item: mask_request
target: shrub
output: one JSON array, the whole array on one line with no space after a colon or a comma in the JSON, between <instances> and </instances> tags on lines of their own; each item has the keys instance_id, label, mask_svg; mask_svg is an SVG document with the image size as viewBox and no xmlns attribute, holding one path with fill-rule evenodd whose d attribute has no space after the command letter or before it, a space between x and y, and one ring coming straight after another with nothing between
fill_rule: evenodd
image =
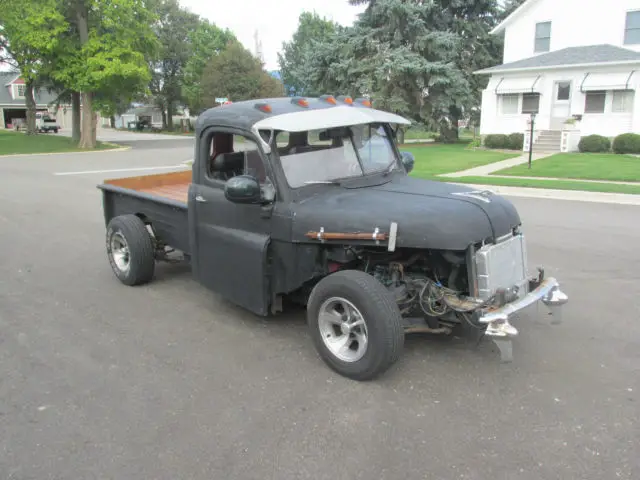
<instances>
[{"instance_id":1,"label":"shrub","mask_svg":"<svg viewBox=\"0 0 640 480\"><path fill-rule=\"evenodd\" d=\"M580 152L587 153L598 153L609 152L611 148L611 144L610 140L606 137L599 135L587 135L589 136L582 137L579 143L578 147Z\"/></svg>"},{"instance_id":2,"label":"shrub","mask_svg":"<svg viewBox=\"0 0 640 480\"><path fill-rule=\"evenodd\" d=\"M613 151L618 154L640 154L640 135L632 133L626 133L616 136L613 142Z\"/></svg>"},{"instance_id":3,"label":"shrub","mask_svg":"<svg viewBox=\"0 0 640 480\"><path fill-rule=\"evenodd\" d=\"M522 150L524 141L524 133L513 133L508 136L507 143L507 148L514 150Z\"/></svg>"},{"instance_id":4,"label":"shrub","mask_svg":"<svg viewBox=\"0 0 640 480\"><path fill-rule=\"evenodd\" d=\"M503 134L490 134L485 137L484 142L485 147L492 149L502 149L507 148L508 137Z\"/></svg>"},{"instance_id":5,"label":"shrub","mask_svg":"<svg viewBox=\"0 0 640 480\"><path fill-rule=\"evenodd\" d=\"M475 137L468 143L467 148L468 149L474 149L478 148L482 146L482 142L480 137Z\"/></svg>"}]
</instances>

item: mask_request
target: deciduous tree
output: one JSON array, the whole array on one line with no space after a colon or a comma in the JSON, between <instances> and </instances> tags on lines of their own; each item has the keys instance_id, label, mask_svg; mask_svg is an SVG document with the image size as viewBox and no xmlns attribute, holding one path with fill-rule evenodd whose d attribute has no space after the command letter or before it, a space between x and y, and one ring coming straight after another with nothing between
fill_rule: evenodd
<instances>
[{"instance_id":1,"label":"deciduous tree","mask_svg":"<svg viewBox=\"0 0 640 480\"><path fill-rule=\"evenodd\" d=\"M25 99L27 110L27 134L36 134L35 123L36 104L34 96L34 90L45 66L57 46L59 36L66 28L66 22L59 10L58 0L26 0L20 1L0 0L0 46L7 57L4 61L9 61L17 68L25 82Z\"/></svg>"},{"instance_id":2,"label":"deciduous tree","mask_svg":"<svg viewBox=\"0 0 640 480\"><path fill-rule=\"evenodd\" d=\"M189 39L191 47L191 53L187 62L184 68L184 74L183 97L190 110L194 113L198 113L202 111L203 107L203 92L201 82L202 75L208 62L214 57L220 54L225 48L230 41L237 41L235 35L227 29L222 29L211 23L205 19L200 19L197 28L190 32Z\"/></svg>"},{"instance_id":3,"label":"deciduous tree","mask_svg":"<svg viewBox=\"0 0 640 480\"><path fill-rule=\"evenodd\" d=\"M192 32L196 31L199 21L199 17L180 6L177 0L157 0L154 9L156 16L156 20L153 25L153 30L159 41L160 47L158 58L151 63L153 78L150 87L158 105L167 113L163 115L163 128L171 128L173 115L176 104L182 97L185 73L185 68L193 52L191 41Z\"/></svg>"},{"instance_id":4,"label":"deciduous tree","mask_svg":"<svg viewBox=\"0 0 640 480\"><path fill-rule=\"evenodd\" d=\"M53 77L71 91L81 92L82 110L82 128L79 146L83 148L94 148L96 144L96 118L95 111L99 104L94 105L94 97L99 93L101 98L114 98L124 93L133 96L145 89L151 77L148 65L148 59L157 48L157 39L151 29L154 17L143 0L111 0L107 2L98 0L63 0L63 9L70 26L52 72Z\"/></svg>"},{"instance_id":5,"label":"deciduous tree","mask_svg":"<svg viewBox=\"0 0 640 480\"><path fill-rule=\"evenodd\" d=\"M264 71L259 60L255 57L237 41L232 41L220 54L210 60L204 70L201 81L203 90L203 105L207 108L215 106L215 98L227 97L233 102L257 98L274 97L284 96L284 89L282 83L274 78Z\"/></svg>"}]
</instances>

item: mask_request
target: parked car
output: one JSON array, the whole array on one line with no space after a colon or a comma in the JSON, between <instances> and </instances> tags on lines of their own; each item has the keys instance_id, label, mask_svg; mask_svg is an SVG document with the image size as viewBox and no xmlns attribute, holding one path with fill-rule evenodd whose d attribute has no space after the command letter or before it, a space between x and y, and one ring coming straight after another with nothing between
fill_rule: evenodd
<instances>
[{"instance_id":1,"label":"parked car","mask_svg":"<svg viewBox=\"0 0 640 480\"><path fill-rule=\"evenodd\" d=\"M47 113L41 112L36 112L36 130L41 133L47 133L51 131L57 134L60 128L57 122L55 117Z\"/></svg>"},{"instance_id":2,"label":"parked car","mask_svg":"<svg viewBox=\"0 0 640 480\"><path fill-rule=\"evenodd\" d=\"M195 160L190 171L107 180L99 186L103 193L107 256L114 273L123 284L134 286L152 281L156 261L170 260L177 250L190 262L195 280L256 315L269 316L282 312L285 298L303 304L314 345L327 365L342 375L357 380L373 379L388 369L400 357L406 333L423 332L446 335L462 325L470 325L498 344L504 362L511 359L511 339L519 333L510 321L511 315L539 301L548 306L557 322L567 298L555 278L544 278L544 270L528 275L525 239L519 214L509 201L492 193L455 185L409 177L415 159L408 153L401 154L395 140L398 126L411 123L403 117L372 108L366 100L327 96L316 98L289 98L254 100L216 107L201 114L196 125Z\"/></svg>"}]
</instances>

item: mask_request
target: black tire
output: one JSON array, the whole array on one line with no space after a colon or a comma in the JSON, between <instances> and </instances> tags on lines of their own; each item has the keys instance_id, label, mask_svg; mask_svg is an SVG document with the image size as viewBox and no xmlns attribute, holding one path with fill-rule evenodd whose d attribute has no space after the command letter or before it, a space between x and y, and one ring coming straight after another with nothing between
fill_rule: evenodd
<instances>
[{"instance_id":1,"label":"black tire","mask_svg":"<svg viewBox=\"0 0 640 480\"><path fill-rule=\"evenodd\" d=\"M53 130L56 135L58 133L58 129L57 128Z\"/></svg>"},{"instance_id":2,"label":"black tire","mask_svg":"<svg viewBox=\"0 0 640 480\"><path fill-rule=\"evenodd\" d=\"M107 226L106 245L109 262L117 278L124 284L130 286L140 285L150 282L153 278L155 266L155 252L153 240L141 219L134 215L122 215L112 219ZM125 269L114 256L115 249L123 238L125 242L128 253L127 265Z\"/></svg>"},{"instance_id":3,"label":"black tire","mask_svg":"<svg viewBox=\"0 0 640 480\"><path fill-rule=\"evenodd\" d=\"M318 353L328 366L341 375L354 380L363 381L374 379L389 369L400 357L404 344L404 333L401 314L396 303L385 287L370 275L358 270L345 270L330 275L322 279L313 289L307 304L307 320L311 335ZM358 309L366 323L368 341L364 355L356 361L346 362L339 358L330 351L322 337L319 320L319 314L323 303L333 297L338 297L346 300Z\"/></svg>"}]
</instances>

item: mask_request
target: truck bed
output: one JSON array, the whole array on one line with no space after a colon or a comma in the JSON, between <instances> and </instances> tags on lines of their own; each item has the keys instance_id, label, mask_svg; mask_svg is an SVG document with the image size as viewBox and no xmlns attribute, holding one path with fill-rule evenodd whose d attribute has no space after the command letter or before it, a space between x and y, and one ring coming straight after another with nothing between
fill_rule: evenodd
<instances>
[{"instance_id":1,"label":"truck bed","mask_svg":"<svg viewBox=\"0 0 640 480\"><path fill-rule=\"evenodd\" d=\"M113 218L120 215L134 214L146 219L152 226L156 234L168 245L189 254L188 193L192 178L191 170L105 180L98 188L103 191L103 205L106 224Z\"/></svg>"},{"instance_id":2,"label":"truck bed","mask_svg":"<svg viewBox=\"0 0 640 480\"><path fill-rule=\"evenodd\" d=\"M188 201L188 192L189 186L192 180L192 170L183 171L123 178L105 180L104 184L137 191L143 193L172 200L186 205Z\"/></svg>"}]
</instances>

